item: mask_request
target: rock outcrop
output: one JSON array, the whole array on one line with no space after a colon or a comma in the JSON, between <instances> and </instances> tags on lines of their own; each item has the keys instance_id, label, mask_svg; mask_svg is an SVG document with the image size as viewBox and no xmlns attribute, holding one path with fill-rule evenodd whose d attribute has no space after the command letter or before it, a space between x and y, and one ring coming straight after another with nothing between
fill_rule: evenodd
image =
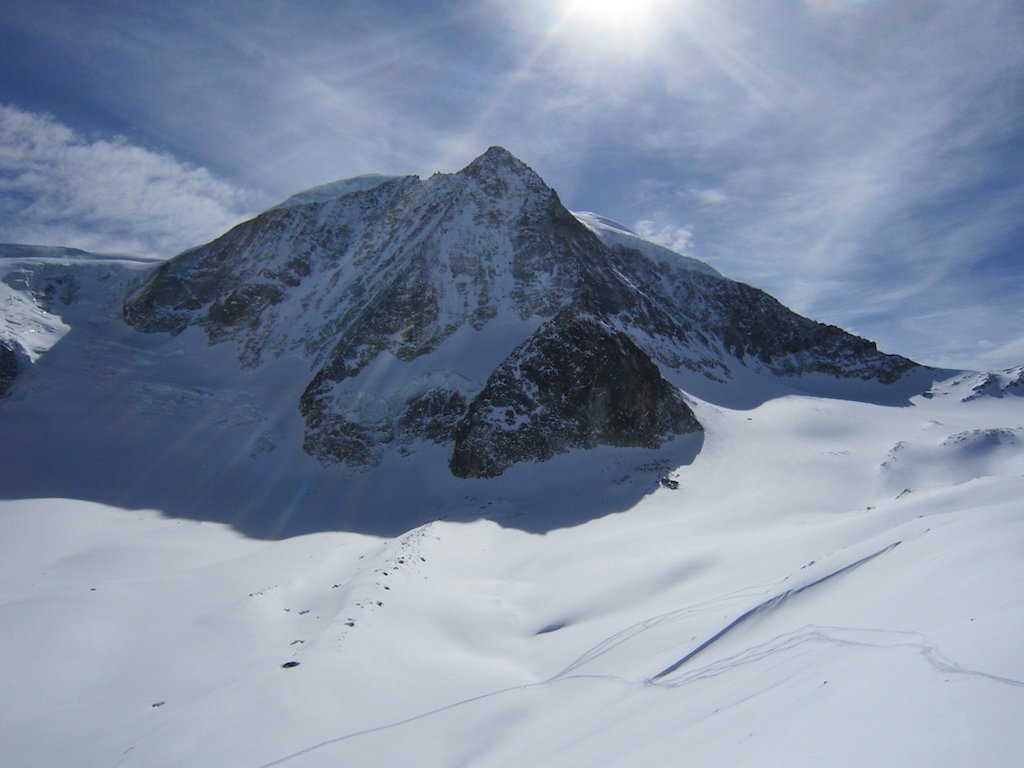
<instances>
[{"instance_id":1,"label":"rock outcrop","mask_svg":"<svg viewBox=\"0 0 1024 768\"><path fill-rule=\"evenodd\" d=\"M522 344L495 370L455 430L454 450L450 465L453 474L463 477L492 477L521 461L543 461L574 448L592 448L598 445L655 448L669 437L702 429L679 390L664 379L657 365L625 334L592 315L568 307Z\"/></svg>"}]
</instances>

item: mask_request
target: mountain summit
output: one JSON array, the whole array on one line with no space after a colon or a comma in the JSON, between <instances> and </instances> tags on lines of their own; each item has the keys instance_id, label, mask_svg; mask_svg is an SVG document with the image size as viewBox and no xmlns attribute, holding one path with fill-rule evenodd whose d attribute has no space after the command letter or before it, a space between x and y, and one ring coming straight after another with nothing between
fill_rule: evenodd
<instances>
[{"instance_id":1,"label":"mountain summit","mask_svg":"<svg viewBox=\"0 0 1024 768\"><path fill-rule=\"evenodd\" d=\"M495 476L517 462L543 460L572 449L603 445L652 447L701 427L681 392L724 403L792 388L830 395L842 381L871 382L883 390L919 367L910 360L880 353L871 342L796 315L763 292L728 279L695 260L636 244L573 215L535 172L502 147L492 147L459 172L429 177L366 177L323 187L269 210L218 238L162 264L124 303L124 318L139 330L177 334L192 326L203 330L211 344L232 342L242 365L253 369L284 355L301 357L309 378L297 405L305 424L304 450L322 461L361 467L376 465L387 452L407 453L422 440L451 446L450 470L460 476Z\"/></svg>"}]
</instances>

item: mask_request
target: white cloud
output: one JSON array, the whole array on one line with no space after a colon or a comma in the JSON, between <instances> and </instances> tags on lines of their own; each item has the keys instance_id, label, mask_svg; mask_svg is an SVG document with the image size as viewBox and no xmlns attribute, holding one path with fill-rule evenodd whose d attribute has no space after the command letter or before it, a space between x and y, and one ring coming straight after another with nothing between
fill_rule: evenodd
<instances>
[{"instance_id":1,"label":"white cloud","mask_svg":"<svg viewBox=\"0 0 1024 768\"><path fill-rule=\"evenodd\" d=\"M63 245L104 252L120 252L169 257L183 249L215 237L247 215L247 194L203 169L185 164L171 155L135 146L123 138L87 138L48 116L0 104L0 241L34 244Z\"/></svg>"},{"instance_id":2,"label":"white cloud","mask_svg":"<svg viewBox=\"0 0 1024 768\"><path fill-rule=\"evenodd\" d=\"M692 243L694 234L691 226L682 226L669 222L659 222L644 219L636 222L633 228L638 235L653 242L663 245L680 254L691 255Z\"/></svg>"}]
</instances>

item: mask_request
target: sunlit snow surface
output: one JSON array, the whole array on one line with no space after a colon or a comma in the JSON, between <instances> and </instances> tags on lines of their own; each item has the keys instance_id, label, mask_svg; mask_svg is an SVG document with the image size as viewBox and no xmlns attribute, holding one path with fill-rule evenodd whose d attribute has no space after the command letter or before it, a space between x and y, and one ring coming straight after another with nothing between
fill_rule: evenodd
<instances>
[{"instance_id":1,"label":"sunlit snow surface","mask_svg":"<svg viewBox=\"0 0 1024 768\"><path fill-rule=\"evenodd\" d=\"M655 453L605 449L517 467L498 481L458 481L444 473L438 447L418 446L411 460L364 473L329 471L302 454L291 360L239 374L232 357L191 332L175 337L135 335L116 322L117 298L136 274L132 266L110 267L92 308L72 302L52 313L70 326L0 402L3 474L0 484L0 739L4 764L15 766L776 766L1017 766L1024 751L1024 662L1019 651L1024 617L1024 397L973 395L985 377L962 376L901 407L782 394L755 408L735 410L695 401L704 443L679 442ZM294 531L309 510L341 522L340 530L274 539L273 527ZM278 518L256 539L229 525L242 507ZM144 498L169 499L175 490L178 508L145 508Z\"/></svg>"},{"instance_id":2,"label":"sunlit snow surface","mask_svg":"<svg viewBox=\"0 0 1024 768\"><path fill-rule=\"evenodd\" d=\"M389 181L397 180L402 177L374 174L367 174L355 177L321 185L292 196L274 208L287 208L314 202L325 202L349 194L374 188Z\"/></svg>"},{"instance_id":3,"label":"sunlit snow surface","mask_svg":"<svg viewBox=\"0 0 1024 768\"><path fill-rule=\"evenodd\" d=\"M679 253L643 238L623 225L606 217L590 212L573 212L574 216L594 233L607 245L636 249L657 263L670 264L706 274L720 276L719 272L709 265L699 260Z\"/></svg>"},{"instance_id":4,"label":"sunlit snow surface","mask_svg":"<svg viewBox=\"0 0 1024 768\"><path fill-rule=\"evenodd\" d=\"M74 312L80 298L89 297L82 304L88 313L95 311L95 298L111 300L126 284L125 277L151 264L152 260L123 256L96 255L70 248L0 244L0 341L17 343L34 363L72 328L62 315L69 313L74 317L84 318L83 312ZM73 273L76 279L68 279Z\"/></svg>"}]
</instances>

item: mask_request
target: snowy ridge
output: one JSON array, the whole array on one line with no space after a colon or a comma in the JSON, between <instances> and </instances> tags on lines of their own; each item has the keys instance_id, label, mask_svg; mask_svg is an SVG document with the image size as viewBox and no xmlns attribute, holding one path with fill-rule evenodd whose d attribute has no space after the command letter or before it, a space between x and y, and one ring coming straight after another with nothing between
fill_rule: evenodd
<instances>
[{"instance_id":1,"label":"snowy ridge","mask_svg":"<svg viewBox=\"0 0 1024 768\"><path fill-rule=\"evenodd\" d=\"M957 376L944 381L929 392L930 396L948 397L953 396L967 402L982 397L1002 397L1006 395L1024 395L1024 366L1018 366L1013 368L991 372L964 372Z\"/></svg>"},{"instance_id":2,"label":"snowy ridge","mask_svg":"<svg viewBox=\"0 0 1024 768\"><path fill-rule=\"evenodd\" d=\"M294 195L269 210L274 210L293 207L313 203L322 203L351 194L369 190L388 182L398 181L401 177L373 174L367 174L360 176L328 183L304 191Z\"/></svg>"},{"instance_id":3,"label":"snowy ridge","mask_svg":"<svg viewBox=\"0 0 1024 768\"><path fill-rule=\"evenodd\" d=\"M708 264L692 257L680 254L666 247L643 238L625 226L606 217L590 212L573 212L574 216L598 236L606 245L615 246L637 251L657 263L671 267L679 267L719 277L720 273Z\"/></svg>"},{"instance_id":4,"label":"snowy ridge","mask_svg":"<svg viewBox=\"0 0 1024 768\"><path fill-rule=\"evenodd\" d=\"M777 608L783 602L807 590L811 589L866 563L898 546L901 542L897 541L884 548L839 569L828 573L802 586L789 589L762 602L749 609L677 661L649 678L653 683L675 673L697 656L705 651L728 634L750 619L763 612Z\"/></svg>"}]
</instances>

